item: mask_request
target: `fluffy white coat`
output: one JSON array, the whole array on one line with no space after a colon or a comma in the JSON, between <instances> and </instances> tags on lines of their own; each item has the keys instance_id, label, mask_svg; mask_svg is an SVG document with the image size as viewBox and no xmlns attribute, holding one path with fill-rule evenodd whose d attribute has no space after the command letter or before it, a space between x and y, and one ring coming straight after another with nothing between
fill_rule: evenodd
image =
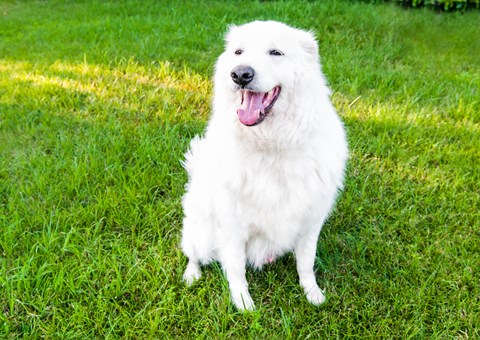
<instances>
[{"instance_id":1,"label":"fluffy white coat","mask_svg":"<svg viewBox=\"0 0 480 340\"><path fill-rule=\"evenodd\" d=\"M317 44L313 34L273 21L256 21L245 25L231 27L226 37L226 48L216 64L214 87L213 113L204 136L194 138L184 163L190 177L183 200L184 215L182 241L182 248L189 261L183 278L190 284L201 276L200 265L215 261L220 262L228 280L232 299L237 308L251 310L255 306L249 294L245 274L247 262L257 269L289 251L295 252L299 280L308 300L315 305L323 303L325 298L316 281L313 269L318 238L322 226L334 204L338 189L342 187L345 166L348 154L344 128L329 99L330 93L320 67ZM231 71L241 64L255 70L254 79L243 89L267 93L277 86L281 88L278 98L262 122L254 126L246 126L240 122L237 112L242 102L242 87L232 80Z\"/></svg>"}]
</instances>

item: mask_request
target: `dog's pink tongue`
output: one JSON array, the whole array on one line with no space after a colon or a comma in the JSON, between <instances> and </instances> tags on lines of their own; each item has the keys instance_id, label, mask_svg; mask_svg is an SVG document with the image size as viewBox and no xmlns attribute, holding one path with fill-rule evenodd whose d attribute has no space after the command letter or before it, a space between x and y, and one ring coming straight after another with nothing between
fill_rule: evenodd
<instances>
[{"instance_id":1,"label":"dog's pink tongue","mask_svg":"<svg viewBox=\"0 0 480 340\"><path fill-rule=\"evenodd\" d=\"M241 105L237 110L237 114L241 123L248 126L252 125L256 123L260 117L261 112L263 112L265 108L262 102L263 101L264 93L258 93L246 90L245 90L243 94L243 101Z\"/></svg>"}]
</instances>

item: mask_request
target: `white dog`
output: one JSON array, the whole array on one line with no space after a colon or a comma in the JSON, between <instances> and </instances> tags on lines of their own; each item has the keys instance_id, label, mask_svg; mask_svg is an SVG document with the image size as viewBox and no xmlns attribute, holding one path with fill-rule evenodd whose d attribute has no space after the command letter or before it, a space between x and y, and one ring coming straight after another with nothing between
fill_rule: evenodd
<instances>
[{"instance_id":1,"label":"white dog","mask_svg":"<svg viewBox=\"0 0 480 340\"><path fill-rule=\"evenodd\" d=\"M323 303L325 298L317 284L313 271L318 237L322 226L334 204L337 192L342 186L348 151L344 128L329 99L329 90L319 64L318 47L313 34L273 21L257 21L240 26L231 27L226 37L226 47L215 67L213 112L204 137L194 138L184 164L190 178L183 199L184 214L182 248L189 261L183 278L189 284L201 276L200 265L218 260L226 274L233 301L237 308L252 310L255 306L248 291L245 274L247 262L257 269L289 251L294 251L300 283L309 302L316 305Z\"/></svg>"}]
</instances>

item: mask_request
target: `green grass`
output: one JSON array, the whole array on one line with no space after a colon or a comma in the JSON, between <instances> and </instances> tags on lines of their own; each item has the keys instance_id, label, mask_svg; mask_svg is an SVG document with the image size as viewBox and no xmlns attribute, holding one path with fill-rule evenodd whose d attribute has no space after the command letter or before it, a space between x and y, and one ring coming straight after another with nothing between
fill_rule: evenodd
<instances>
[{"instance_id":1,"label":"green grass","mask_svg":"<svg viewBox=\"0 0 480 340\"><path fill-rule=\"evenodd\" d=\"M478 192L480 151L480 12L437 14L427 10L404 10L399 7L333 0L318 2L196 2L128 1L122 2L0 1L0 338L211 338L344 338L480 338L480 196ZM333 100L348 129L351 152L346 187L331 218L322 231L316 264L319 285L326 289L329 301L318 309L308 304L300 289L292 256L286 256L262 272L247 271L257 312L241 314L229 303L228 287L218 266L205 267L203 279L189 289L180 280L186 261L179 248L182 214L180 202L186 175L179 164L191 138L204 129L209 113L213 64L223 45L221 38L228 23L241 23L255 19L274 19L317 32L325 72L334 91Z\"/></svg>"}]
</instances>

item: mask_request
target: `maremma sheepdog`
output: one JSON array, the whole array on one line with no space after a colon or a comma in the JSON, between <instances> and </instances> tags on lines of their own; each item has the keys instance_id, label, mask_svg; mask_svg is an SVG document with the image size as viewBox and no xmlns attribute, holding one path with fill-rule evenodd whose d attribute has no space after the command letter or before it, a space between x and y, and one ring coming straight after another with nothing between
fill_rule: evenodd
<instances>
[{"instance_id":1,"label":"maremma sheepdog","mask_svg":"<svg viewBox=\"0 0 480 340\"><path fill-rule=\"evenodd\" d=\"M273 21L256 21L244 25L231 27L226 36L226 48L217 61L214 82L213 112L204 136L194 138L186 155L184 164L189 176L183 201L184 216L181 246L189 261L183 278L189 284L201 276L201 265L216 261L220 262L228 281L232 301L239 310L254 310L254 303L249 293L245 273L247 264L259 269L287 252L294 251L299 280L309 302L317 306L325 301L325 296L317 284L314 272L317 241L323 224L334 204L338 191L342 186L348 152L344 128L329 99L330 93L320 67L317 43L313 34Z\"/></svg>"}]
</instances>

